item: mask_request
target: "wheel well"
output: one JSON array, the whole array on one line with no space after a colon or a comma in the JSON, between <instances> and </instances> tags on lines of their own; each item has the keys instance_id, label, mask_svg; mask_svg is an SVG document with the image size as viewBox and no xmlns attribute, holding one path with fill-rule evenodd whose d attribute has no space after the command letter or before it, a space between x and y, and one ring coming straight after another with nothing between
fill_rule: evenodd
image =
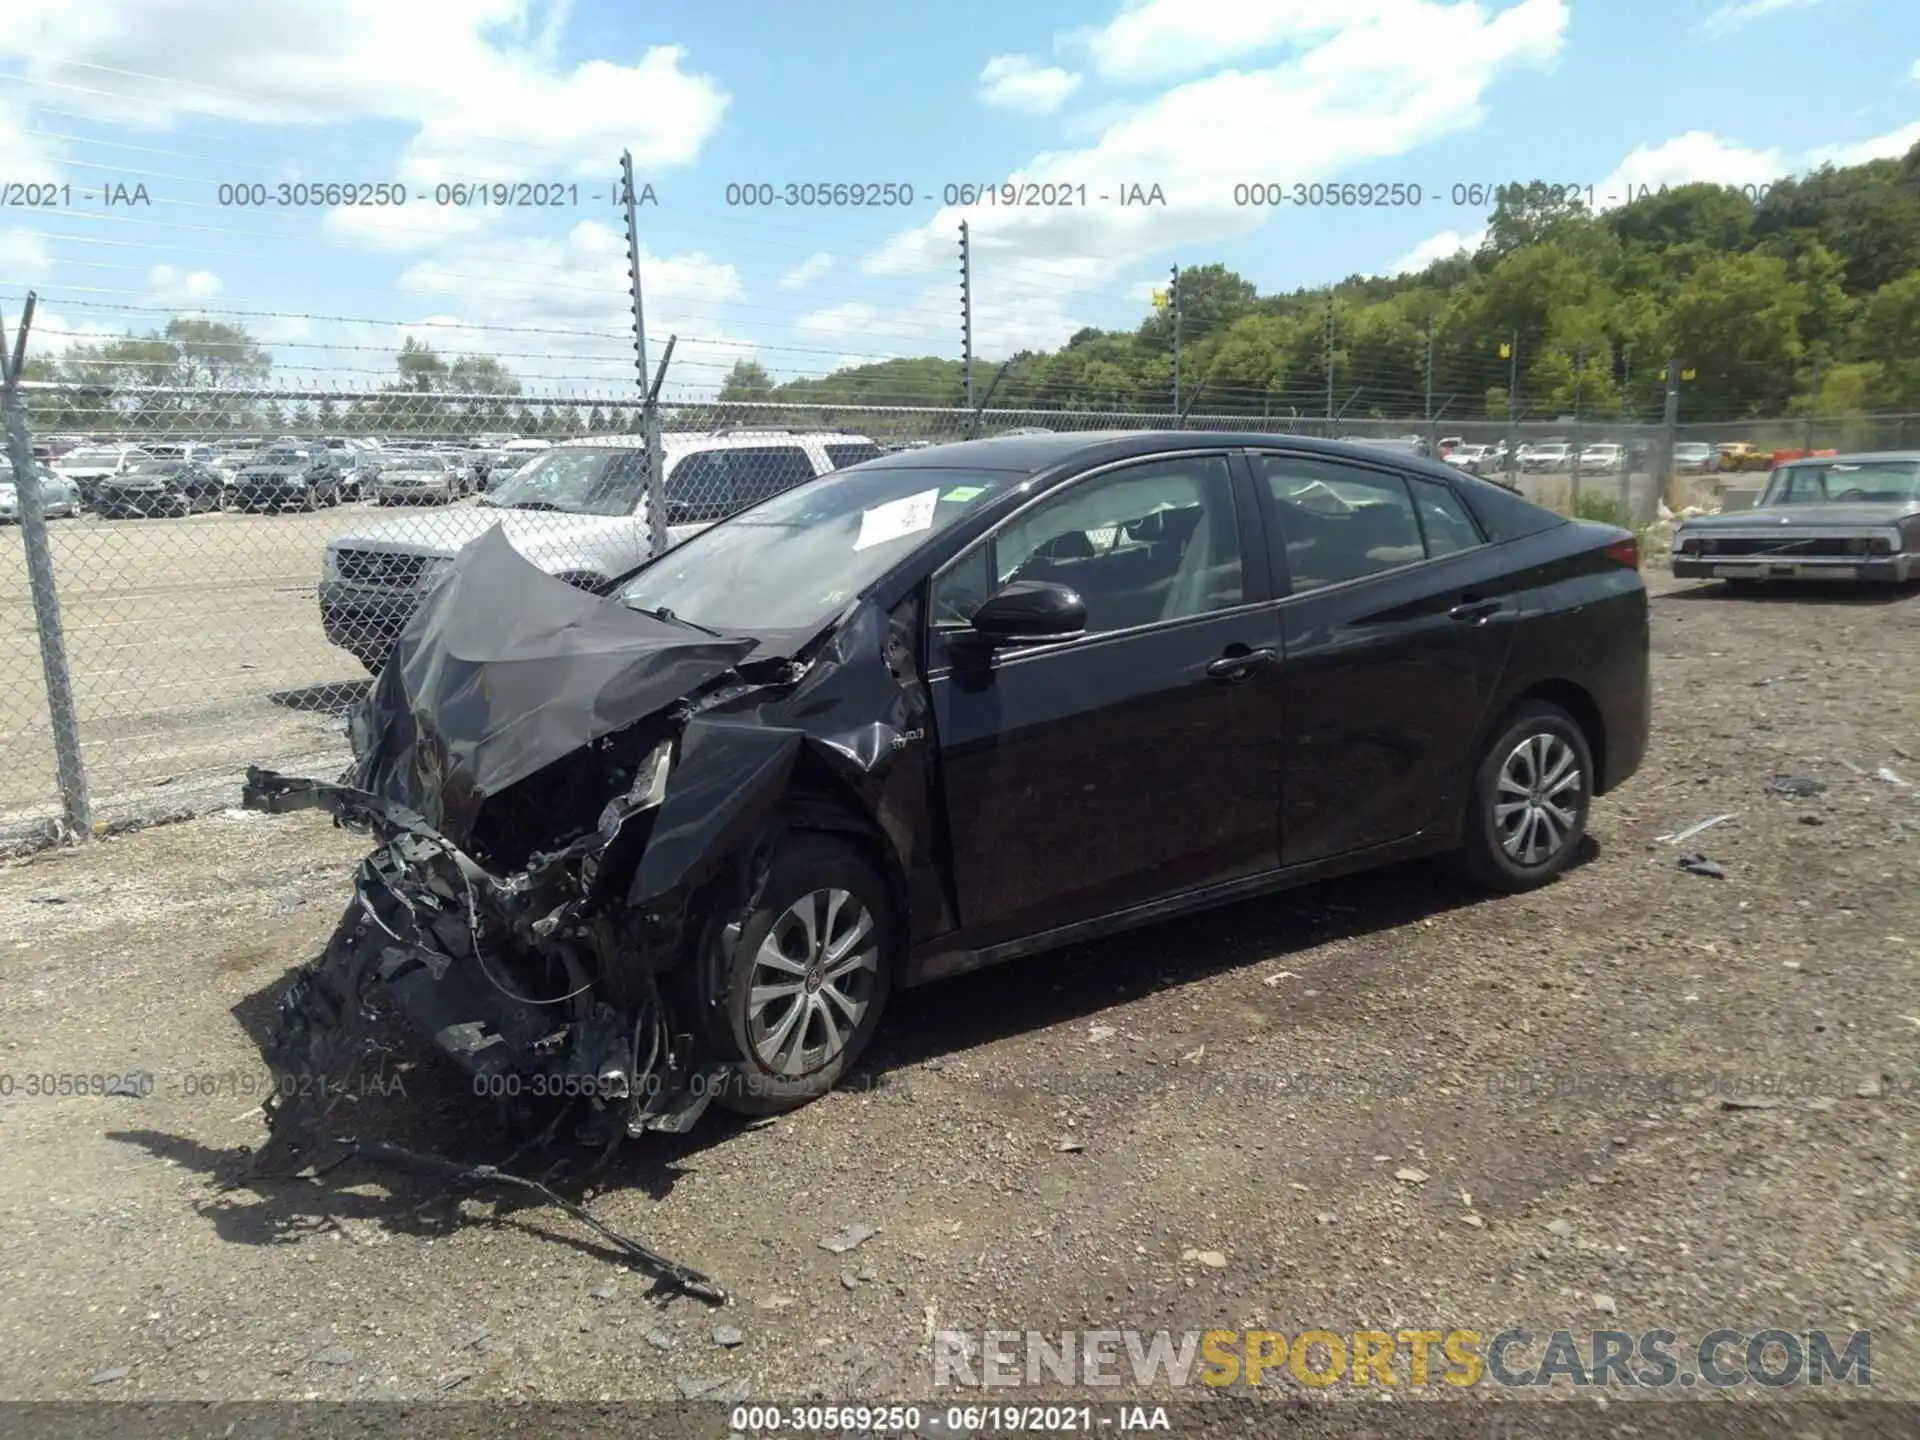
<instances>
[{"instance_id":1,"label":"wheel well","mask_svg":"<svg viewBox=\"0 0 1920 1440\"><path fill-rule=\"evenodd\" d=\"M1605 794L1609 787L1605 723L1598 706L1586 690L1569 680L1549 680L1535 685L1515 698L1514 704L1530 699L1542 700L1564 709L1580 728L1586 740L1595 768L1594 794Z\"/></svg>"}]
</instances>

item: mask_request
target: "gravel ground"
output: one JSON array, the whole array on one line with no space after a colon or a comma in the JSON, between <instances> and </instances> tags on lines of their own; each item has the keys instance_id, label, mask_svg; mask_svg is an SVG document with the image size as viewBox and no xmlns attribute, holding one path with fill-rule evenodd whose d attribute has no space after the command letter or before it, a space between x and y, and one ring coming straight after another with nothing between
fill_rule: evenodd
<instances>
[{"instance_id":1,"label":"gravel ground","mask_svg":"<svg viewBox=\"0 0 1920 1440\"><path fill-rule=\"evenodd\" d=\"M1560 882L1533 895L1486 900L1424 863L1314 887L900 995L856 1086L757 1128L709 1116L693 1136L634 1144L588 1194L598 1217L713 1275L736 1294L727 1311L659 1297L553 1209L436 1202L434 1187L350 1164L317 1181L222 1189L264 1131L252 1101L263 1075L253 1042L289 969L318 950L338 914L359 844L316 817L219 814L0 869L0 930L15 937L0 979L0 1155L0 1341L6 1397L143 1399L676 1397L697 1382L744 1382L756 1398L927 1396L930 1329L1467 1328L1872 1331L1875 1392L1916 1397L1914 1145L1920 1053L1920 597L1800 592L1750 597L1655 577L1656 740L1642 773L1594 809L1592 853ZM500 1159L510 1139L452 1069L402 1039L399 1093L360 1101L366 1127L464 1159ZM148 1098L28 1096L29 1075L141 1071L157 1077ZM819 1242L854 1223L878 1232L846 1255ZM1676 856L1697 849L1725 869L1720 880L1682 872ZM1826 785L1800 799L1768 791L1781 773ZM1661 837L1721 814L1733 817L1678 845ZM1276 1371L1266 1392L1308 1393Z\"/></svg>"}]
</instances>

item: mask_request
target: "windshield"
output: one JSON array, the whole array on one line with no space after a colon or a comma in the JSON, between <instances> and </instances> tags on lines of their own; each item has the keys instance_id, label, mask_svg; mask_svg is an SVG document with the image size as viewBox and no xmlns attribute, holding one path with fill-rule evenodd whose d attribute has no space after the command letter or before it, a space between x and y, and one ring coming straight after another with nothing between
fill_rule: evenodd
<instances>
[{"instance_id":1,"label":"windshield","mask_svg":"<svg viewBox=\"0 0 1920 1440\"><path fill-rule=\"evenodd\" d=\"M112 466L119 464L122 452L117 449L94 447L86 447L71 452L58 463L64 466Z\"/></svg>"},{"instance_id":2,"label":"windshield","mask_svg":"<svg viewBox=\"0 0 1920 1440\"><path fill-rule=\"evenodd\" d=\"M288 448L277 448L262 452L257 458L256 463L269 466L286 467L305 466L308 458L304 452Z\"/></svg>"},{"instance_id":3,"label":"windshield","mask_svg":"<svg viewBox=\"0 0 1920 1440\"><path fill-rule=\"evenodd\" d=\"M1779 468L1769 484L1760 504L1778 505L1838 503L1899 503L1920 500L1920 461L1890 461L1853 464L1792 465Z\"/></svg>"},{"instance_id":4,"label":"windshield","mask_svg":"<svg viewBox=\"0 0 1920 1440\"><path fill-rule=\"evenodd\" d=\"M186 462L176 459L162 459L145 461L132 465L130 473L137 475L157 475L162 476L176 474Z\"/></svg>"},{"instance_id":5,"label":"windshield","mask_svg":"<svg viewBox=\"0 0 1920 1440\"><path fill-rule=\"evenodd\" d=\"M445 463L437 457L414 455L401 455L387 462L384 468L388 473L401 473L418 472L441 473L445 471Z\"/></svg>"},{"instance_id":6,"label":"windshield","mask_svg":"<svg viewBox=\"0 0 1920 1440\"><path fill-rule=\"evenodd\" d=\"M519 509L551 510L583 515L620 516L633 514L645 490L645 454L639 450L583 449L553 449L543 452L482 499L482 504Z\"/></svg>"},{"instance_id":7,"label":"windshield","mask_svg":"<svg viewBox=\"0 0 1920 1440\"><path fill-rule=\"evenodd\" d=\"M1709 453L1710 447L1704 444L1687 443L1675 446L1675 454L1690 457L1703 457Z\"/></svg>"},{"instance_id":8,"label":"windshield","mask_svg":"<svg viewBox=\"0 0 1920 1440\"><path fill-rule=\"evenodd\" d=\"M722 632L809 630L821 624L905 556L1020 476L1000 472L864 467L829 474L786 491L687 540L641 572L619 593L623 602L642 610L668 609L675 617Z\"/></svg>"}]
</instances>

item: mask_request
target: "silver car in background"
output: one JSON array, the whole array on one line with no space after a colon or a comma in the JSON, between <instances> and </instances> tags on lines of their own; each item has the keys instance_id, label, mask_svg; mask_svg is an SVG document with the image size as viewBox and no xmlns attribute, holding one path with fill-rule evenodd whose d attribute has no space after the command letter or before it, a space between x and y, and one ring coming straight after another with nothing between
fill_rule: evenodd
<instances>
[{"instance_id":1,"label":"silver car in background","mask_svg":"<svg viewBox=\"0 0 1920 1440\"><path fill-rule=\"evenodd\" d=\"M1837 580L1903 583L1920 578L1920 451L1853 454L1789 462L1774 469L1757 503L1751 509L1687 519L1675 530L1671 571L1678 577L1743 582L1786 580Z\"/></svg>"},{"instance_id":2,"label":"silver car in background","mask_svg":"<svg viewBox=\"0 0 1920 1440\"><path fill-rule=\"evenodd\" d=\"M37 468L45 513L48 518L64 518L76 516L81 513L82 503L77 485L41 463ZM0 454L0 523L16 523L20 518L19 500L14 469L11 462L4 454Z\"/></svg>"},{"instance_id":3,"label":"silver car in background","mask_svg":"<svg viewBox=\"0 0 1920 1440\"><path fill-rule=\"evenodd\" d=\"M371 486L371 497L381 506L407 503L449 504L463 493L458 472L446 457L422 451L398 451L381 458Z\"/></svg>"}]
</instances>

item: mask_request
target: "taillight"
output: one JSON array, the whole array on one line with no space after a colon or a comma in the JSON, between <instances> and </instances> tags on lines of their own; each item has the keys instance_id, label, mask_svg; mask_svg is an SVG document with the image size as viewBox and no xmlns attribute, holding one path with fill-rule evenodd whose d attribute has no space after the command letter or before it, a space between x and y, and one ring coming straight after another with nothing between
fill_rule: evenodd
<instances>
[{"instance_id":1,"label":"taillight","mask_svg":"<svg viewBox=\"0 0 1920 1440\"><path fill-rule=\"evenodd\" d=\"M1636 536L1628 535L1604 547L1607 556L1625 568L1636 570L1640 568L1639 546Z\"/></svg>"}]
</instances>

